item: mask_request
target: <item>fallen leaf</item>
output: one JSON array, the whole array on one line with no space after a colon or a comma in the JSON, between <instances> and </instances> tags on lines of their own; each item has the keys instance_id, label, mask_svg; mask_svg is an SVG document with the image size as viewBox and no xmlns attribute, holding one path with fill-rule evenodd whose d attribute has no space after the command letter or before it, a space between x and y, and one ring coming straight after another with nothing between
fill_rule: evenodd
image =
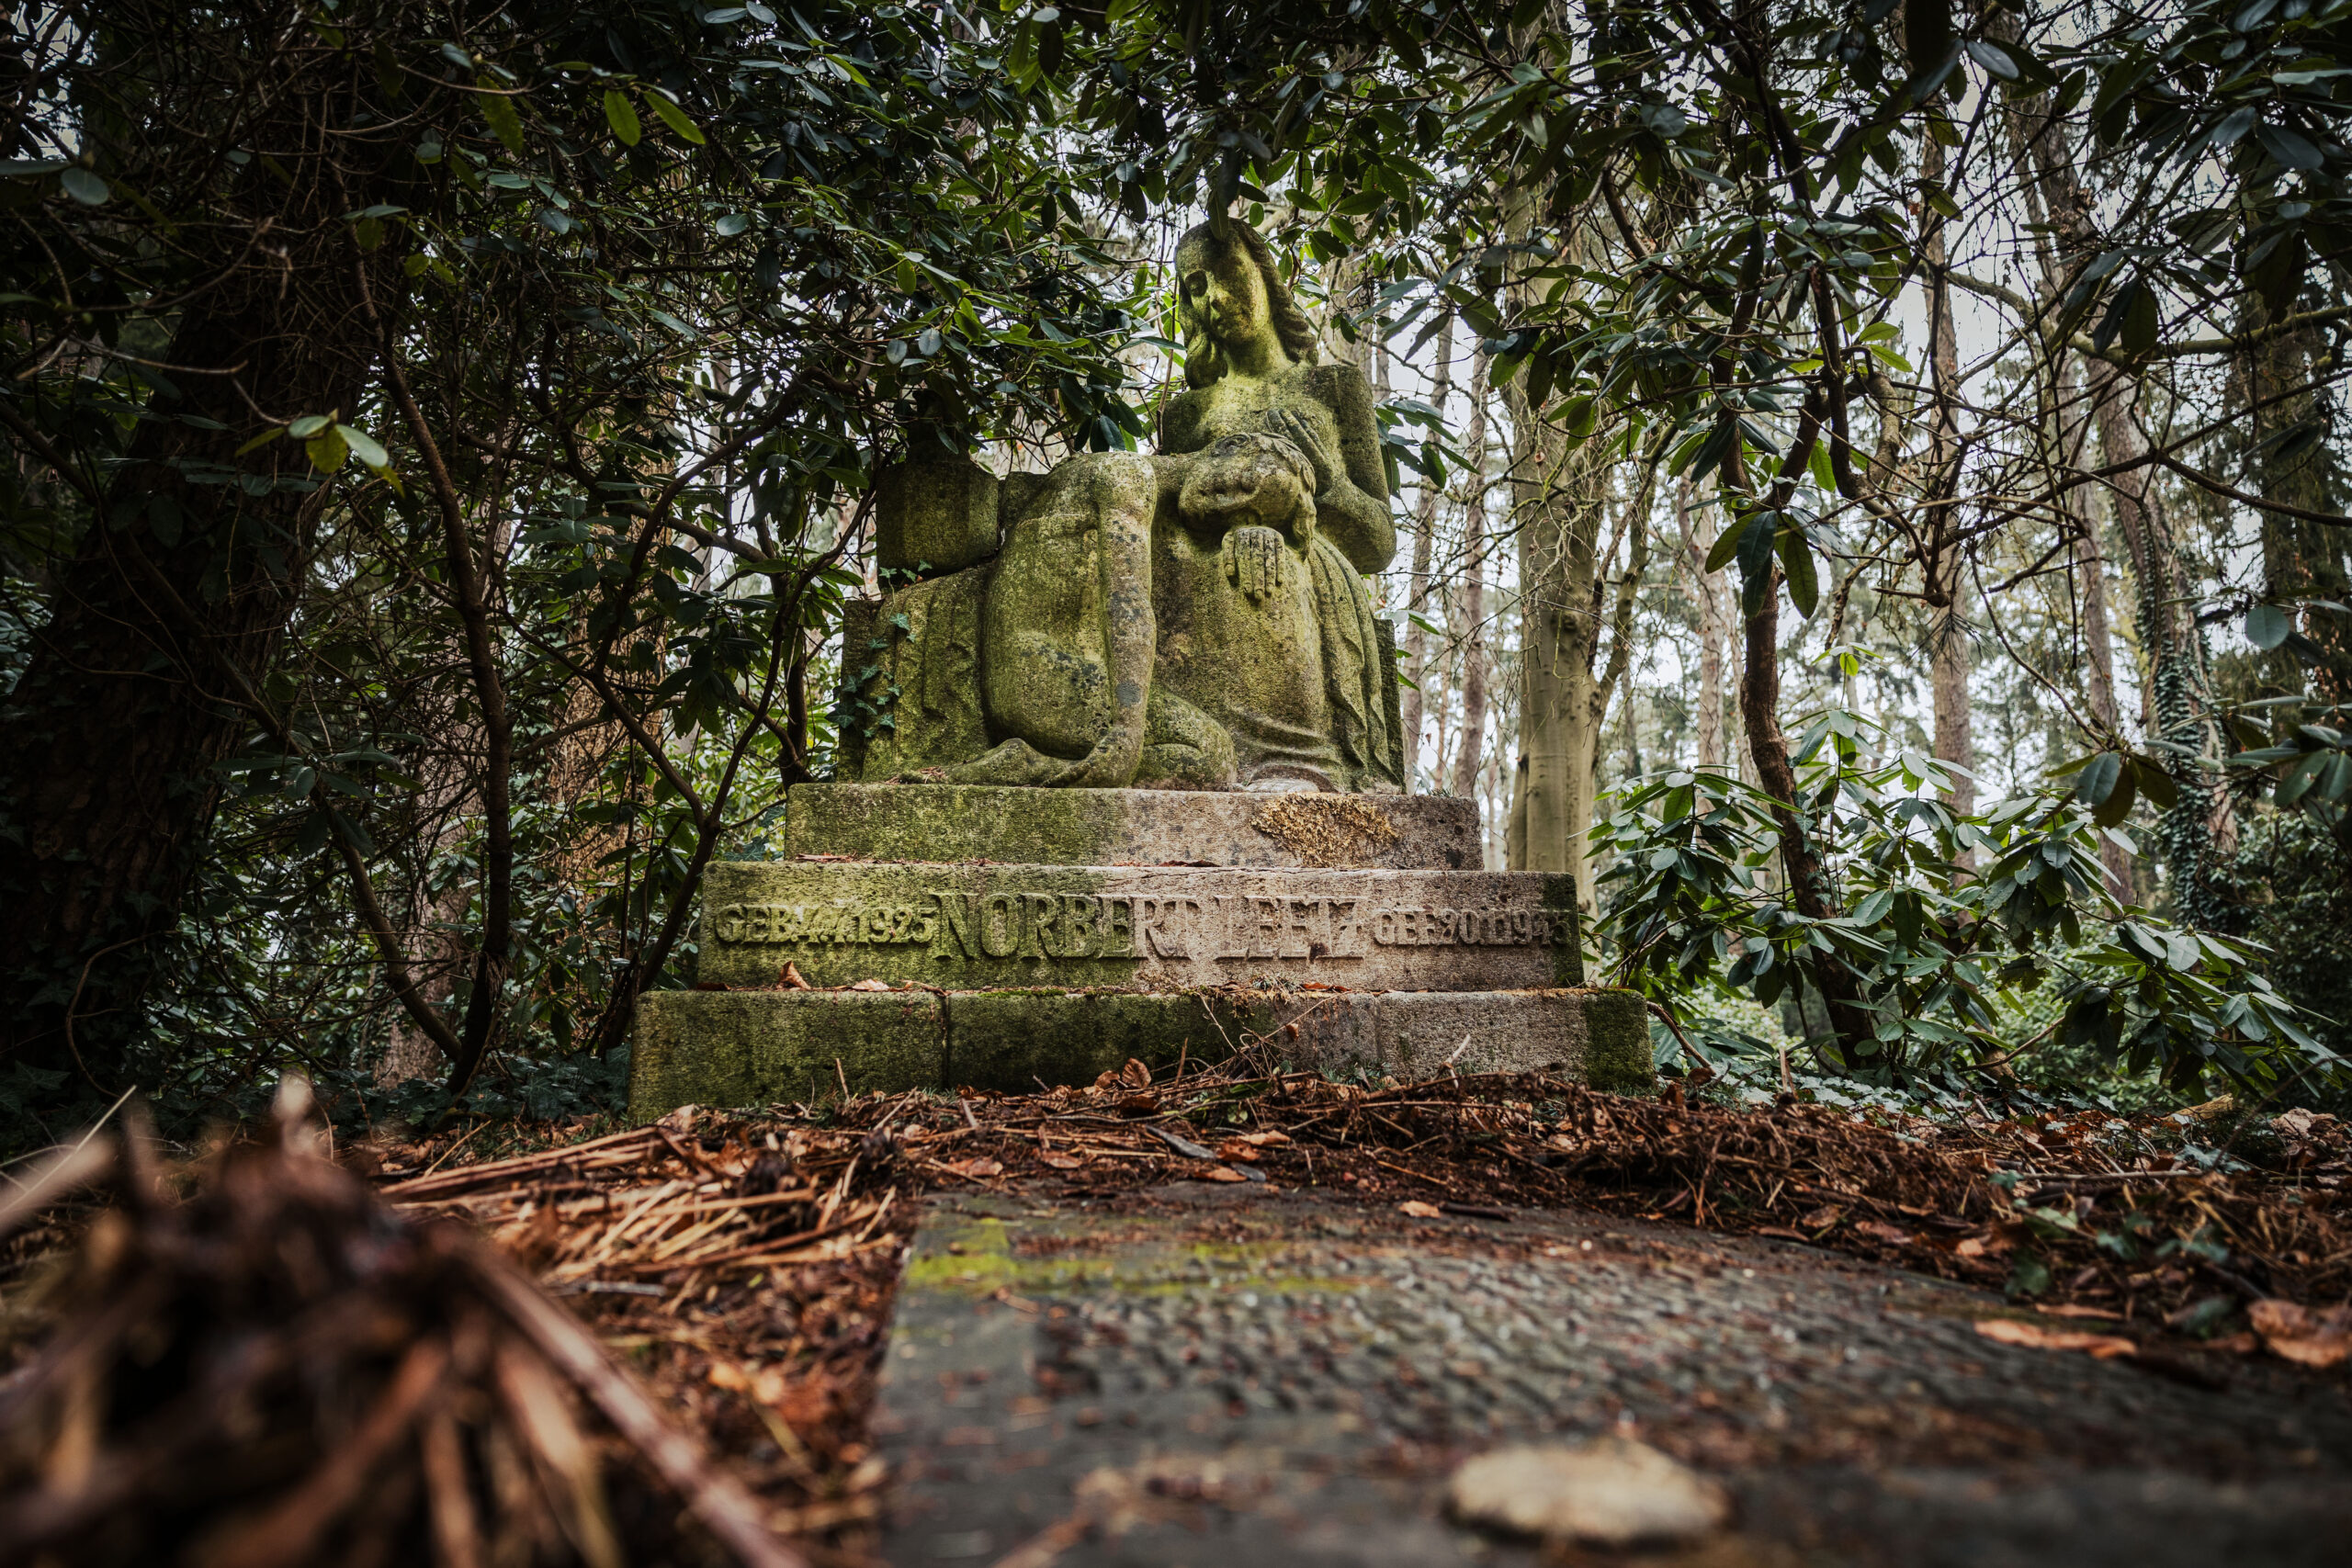
<instances>
[{"instance_id":1,"label":"fallen leaf","mask_svg":"<svg viewBox=\"0 0 2352 1568\"><path fill-rule=\"evenodd\" d=\"M2254 1303L2248 1309L2248 1319L2271 1353L2301 1365L2316 1368L2335 1367L2352 1354L2352 1306L2340 1306L2317 1314L2299 1303L2273 1299Z\"/></svg>"},{"instance_id":2,"label":"fallen leaf","mask_svg":"<svg viewBox=\"0 0 2352 1568\"><path fill-rule=\"evenodd\" d=\"M2308 1137L2317 1120L2313 1112L2307 1109L2298 1107L2280 1113L2273 1119L2272 1125L2275 1130L2286 1135L2298 1138Z\"/></svg>"},{"instance_id":3,"label":"fallen leaf","mask_svg":"<svg viewBox=\"0 0 2352 1568\"><path fill-rule=\"evenodd\" d=\"M1224 1160L1237 1160L1244 1162L1257 1162L1262 1157L1258 1150L1244 1140L1237 1138L1228 1140L1217 1146L1216 1153L1217 1157Z\"/></svg>"},{"instance_id":4,"label":"fallen leaf","mask_svg":"<svg viewBox=\"0 0 2352 1568\"><path fill-rule=\"evenodd\" d=\"M1152 1070L1138 1059L1130 1057L1120 1072L1120 1080L1131 1087L1140 1089L1148 1088L1152 1082Z\"/></svg>"},{"instance_id":5,"label":"fallen leaf","mask_svg":"<svg viewBox=\"0 0 2352 1568\"><path fill-rule=\"evenodd\" d=\"M1279 1132L1257 1132L1239 1134L1237 1141L1259 1147L1290 1145L1293 1141L1289 1136Z\"/></svg>"},{"instance_id":6,"label":"fallen leaf","mask_svg":"<svg viewBox=\"0 0 2352 1568\"><path fill-rule=\"evenodd\" d=\"M1989 1249L1988 1238L1979 1236L1972 1236L1961 1240L1954 1249L1957 1255L1963 1258L1977 1258L1984 1255Z\"/></svg>"},{"instance_id":7,"label":"fallen leaf","mask_svg":"<svg viewBox=\"0 0 2352 1568\"><path fill-rule=\"evenodd\" d=\"M1844 1211L1838 1207L1825 1205L1801 1217L1798 1223L1804 1229L1816 1231L1825 1229L1834 1224L1843 1216Z\"/></svg>"},{"instance_id":8,"label":"fallen leaf","mask_svg":"<svg viewBox=\"0 0 2352 1568\"><path fill-rule=\"evenodd\" d=\"M1064 1170L1080 1168L1084 1163L1082 1159L1069 1155L1053 1152L1045 1152L1040 1155L1041 1162L1052 1168Z\"/></svg>"},{"instance_id":9,"label":"fallen leaf","mask_svg":"<svg viewBox=\"0 0 2352 1568\"><path fill-rule=\"evenodd\" d=\"M1622 1550L1642 1543L1691 1543L1724 1525L1731 1504L1722 1486L1654 1449L1628 1438L1612 1436L1573 1448L1556 1444L1504 1448L1464 1462L1450 1479L1448 1503L1456 1518L1517 1535Z\"/></svg>"},{"instance_id":10,"label":"fallen leaf","mask_svg":"<svg viewBox=\"0 0 2352 1568\"><path fill-rule=\"evenodd\" d=\"M1134 1116L1148 1116L1156 1113L1159 1107L1156 1096L1147 1093L1129 1095L1119 1101L1118 1110L1125 1114Z\"/></svg>"},{"instance_id":11,"label":"fallen leaf","mask_svg":"<svg viewBox=\"0 0 2352 1568\"><path fill-rule=\"evenodd\" d=\"M892 988L888 983L871 977L850 984L846 988L853 991L870 992L888 991Z\"/></svg>"},{"instance_id":12,"label":"fallen leaf","mask_svg":"<svg viewBox=\"0 0 2352 1568\"><path fill-rule=\"evenodd\" d=\"M1815 1238L1805 1233L1786 1226L1758 1226L1754 1234L1761 1235L1801 1242L1809 1242Z\"/></svg>"},{"instance_id":13,"label":"fallen leaf","mask_svg":"<svg viewBox=\"0 0 2352 1568\"><path fill-rule=\"evenodd\" d=\"M1004 1168L997 1159L985 1156L975 1157L942 1163L942 1168L955 1174L976 1179L1001 1175Z\"/></svg>"},{"instance_id":14,"label":"fallen leaf","mask_svg":"<svg viewBox=\"0 0 2352 1568\"><path fill-rule=\"evenodd\" d=\"M1114 1070L1106 1070L1098 1075L1093 1086L1097 1089L1111 1089L1119 1083L1119 1075Z\"/></svg>"},{"instance_id":15,"label":"fallen leaf","mask_svg":"<svg viewBox=\"0 0 2352 1568\"><path fill-rule=\"evenodd\" d=\"M1992 1319L1976 1321L1973 1327L1980 1336L2009 1346L2059 1351L2082 1351L2102 1359L2136 1354L2139 1346L2132 1339L2078 1330L2055 1329L2016 1319Z\"/></svg>"},{"instance_id":16,"label":"fallen leaf","mask_svg":"<svg viewBox=\"0 0 2352 1568\"><path fill-rule=\"evenodd\" d=\"M1221 1182L1240 1182L1248 1179L1242 1173L1227 1166L1216 1165L1200 1173L1203 1179Z\"/></svg>"},{"instance_id":17,"label":"fallen leaf","mask_svg":"<svg viewBox=\"0 0 2352 1568\"><path fill-rule=\"evenodd\" d=\"M2041 1307L2038 1309L2046 1315L2086 1320L2122 1321L2122 1314L2109 1310L2076 1304L2059 1304Z\"/></svg>"},{"instance_id":18,"label":"fallen leaf","mask_svg":"<svg viewBox=\"0 0 2352 1568\"><path fill-rule=\"evenodd\" d=\"M785 989L812 989L810 984L798 973L796 963L787 961L779 975L779 983Z\"/></svg>"},{"instance_id":19,"label":"fallen leaf","mask_svg":"<svg viewBox=\"0 0 2352 1568\"><path fill-rule=\"evenodd\" d=\"M1424 1219L1442 1218L1442 1211L1433 1204L1418 1200L1408 1200L1396 1204L1397 1212L1411 1217Z\"/></svg>"},{"instance_id":20,"label":"fallen leaf","mask_svg":"<svg viewBox=\"0 0 2352 1568\"><path fill-rule=\"evenodd\" d=\"M1857 1233L1892 1246L1907 1246L1914 1238L1912 1234L1881 1221L1866 1220L1855 1224L1851 1228Z\"/></svg>"}]
</instances>

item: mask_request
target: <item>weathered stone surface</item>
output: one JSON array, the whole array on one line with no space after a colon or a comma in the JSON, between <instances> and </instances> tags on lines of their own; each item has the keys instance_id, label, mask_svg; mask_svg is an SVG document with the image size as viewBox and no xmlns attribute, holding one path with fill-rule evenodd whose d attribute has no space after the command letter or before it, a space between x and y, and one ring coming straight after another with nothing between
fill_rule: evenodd
<instances>
[{"instance_id":1,"label":"weathered stone surface","mask_svg":"<svg viewBox=\"0 0 2352 1568\"><path fill-rule=\"evenodd\" d=\"M1450 1053L1462 1072L1541 1070L1612 1089L1644 1089L1651 1083L1641 999L1629 991L1556 989L1484 993L1328 993L1237 989L1178 992L1011 990L936 992L911 988L884 992L793 990L659 992L641 998L630 1086L630 1114L641 1122L686 1103L734 1106L807 1098L809 1082L833 1082L836 1057L853 1091L933 1085L1023 1091L1039 1083L1085 1083L1135 1057L1159 1070L1187 1060L1206 1066L1253 1045L1286 1066L1338 1073L1359 1067L1398 1075L1431 1071Z\"/></svg>"},{"instance_id":2,"label":"weathered stone surface","mask_svg":"<svg viewBox=\"0 0 2352 1568\"><path fill-rule=\"evenodd\" d=\"M639 997L630 1063L629 1099L632 1114L644 1121L682 1104L749 1105L809 1099L813 1083L835 1081L837 1057L856 1089L900 1089L944 1081L945 1043L938 999L930 993L911 990L888 993L662 991Z\"/></svg>"},{"instance_id":3,"label":"weathered stone surface","mask_svg":"<svg viewBox=\"0 0 2352 1568\"><path fill-rule=\"evenodd\" d=\"M1469 800L1433 796L1384 795L1344 800L1337 796L1097 789L1039 791L1007 787L834 784L795 785L788 795L786 851L788 855L830 854L863 860L938 862L989 860L1058 865L1203 864L1242 866L1341 865L1405 870L1477 870L1482 864L1477 807ZM1390 837L1352 825L1363 811L1374 812ZM1328 831L1316 831L1317 816L1330 817Z\"/></svg>"},{"instance_id":4,"label":"weathered stone surface","mask_svg":"<svg viewBox=\"0 0 2352 1568\"><path fill-rule=\"evenodd\" d=\"M1570 1562L1637 1568L2337 1568L2352 1533L2352 1411L2331 1387L2274 1361L2211 1356L2200 1375L2152 1376L2141 1358L2098 1359L1991 1345L1971 1321L2016 1310L1997 1295L1793 1245L1577 1211L1521 1211L1512 1221L1412 1219L1342 1190L1186 1181L1110 1199L1042 1181L933 1198L895 1310L873 1429L895 1484L876 1555L900 1568L1052 1561L1057 1568L1540 1568ZM1486 1535L1449 1518L1446 1482L1457 1462L1506 1444L1567 1444L1627 1433L1708 1474L1736 1501L1728 1532L1688 1551L1614 1555Z\"/></svg>"},{"instance_id":5,"label":"weathered stone surface","mask_svg":"<svg viewBox=\"0 0 2352 1568\"><path fill-rule=\"evenodd\" d=\"M1065 788L1149 787L1394 793L1402 788L1392 628L1376 615L1364 575L1385 568L1396 547L1374 397L1356 367L1318 365L1314 335L1254 231L1198 228L1184 240L1186 275L1204 290L1179 302L1189 339L1188 387L1165 412L1159 452L1081 451L1014 486L921 434L909 457L877 479L877 562L887 573L981 573L949 598L957 615L926 615L927 594L901 590L859 615L843 660L843 770L877 782L934 768L956 784Z\"/></svg>"},{"instance_id":6,"label":"weathered stone surface","mask_svg":"<svg viewBox=\"0 0 2352 1568\"><path fill-rule=\"evenodd\" d=\"M991 471L940 446L928 430L917 431L918 448L906 458L883 469L876 479L876 562L881 570L933 576L955 572L991 558L999 548L999 479Z\"/></svg>"},{"instance_id":7,"label":"weathered stone surface","mask_svg":"<svg viewBox=\"0 0 2352 1568\"><path fill-rule=\"evenodd\" d=\"M1366 990L1479 990L1581 984L1576 914L1566 878L1533 874L1359 870L940 864L790 861L718 863L707 874L700 936L700 980L739 987L774 985L787 961L813 986L842 986L867 979L969 988L1003 986L1204 987L1277 979Z\"/></svg>"},{"instance_id":8,"label":"weathered stone surface","mask_svg":"<svg viewBox=\"0 0 2352 1568\"><path fill-rule=\"evenodd\" d=\"M993 567L982 565L913 584L873 604L855 606L859 613L845 619L841 739L844 763L861 776L885 779L955 763L978 754L989 745L987 726L979 697L980 616Z\"/></svg>"}]
</instances>

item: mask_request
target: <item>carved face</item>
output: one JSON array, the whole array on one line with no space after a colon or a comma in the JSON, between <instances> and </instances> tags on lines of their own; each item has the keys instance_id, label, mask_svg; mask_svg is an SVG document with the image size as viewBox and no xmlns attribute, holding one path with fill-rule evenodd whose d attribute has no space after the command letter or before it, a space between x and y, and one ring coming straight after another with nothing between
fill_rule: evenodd
<instances>
[{"instance_id":1,"label":"carved face","mask_svg":"<svg viewBox=\"0 0 2352 1568\"><path fill-rule=\"evenodd\" d=\"M1264 279L1249 250L1238 243L1218 243L1203 238L1182 246L1176 261L1184 307L1198 320L1215 341L1227 344L1240 343L1268 329L1269 299Z\"/></svg>"},{"instance_id":2,"label":"carved face","mask_svg":"<svg viewBox=\"0 0 2352 1568\"><path fill-rule=\"evenodd\" d=\"M1315 475L1311 465L1294 442L1261 432L1225 435L1198 454L1179 494L1179 510L1187 520L1229 527L1256 524L1279 526L1314 518Z\"/></svg>"}]
</instances>

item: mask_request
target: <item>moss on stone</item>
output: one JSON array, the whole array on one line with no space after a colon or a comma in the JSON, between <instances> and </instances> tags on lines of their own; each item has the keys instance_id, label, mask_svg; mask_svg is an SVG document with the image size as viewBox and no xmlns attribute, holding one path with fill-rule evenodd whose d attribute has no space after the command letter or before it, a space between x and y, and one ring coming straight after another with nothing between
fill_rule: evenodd
<instances>
[{"instance_id":1,"label":"moss on stone","mask_svg":"<svg viewBox=\"0 0 2352 1568\"><path fill-rule=\"evenodd\" d=\"M1621 1092L1647 1091L1656 1087L1655 1063L1647 1026L1645 1005L1638 993L1623 988L1590 990L1584 995L1584 1012L1587 1032L1584 1080L1593 1088Z\"/></svg>"},{"instance_id":2,"label":"moss on stone","mask_svg":"<svg viewBox=\"0 0 2352 1568\"><path fill-rule=\"evenodd\" d=\"M931 992L651 992L639 1000L629 1083L629 1114L640 1122L686 1103L734 1107L805 1100L845 1076L852 1092L935 1086L944 1080L944 1039L938 1001Z\"/></svg>"},{"instance_id":3,"label":"moss on stone","mask_svg":"<svg viewBox=\"0 0 2352 1568\"><path fill-rule=\"evenodd\" d=\"M1019 1092L1045 1083L1088 1083L1103 1071L1115 1070L1133 1057L1158 1070L1185 1061L1206 1064L1222 1061L1231 1055L1239 1011L1230 1000L1197 992L1147 993L1075 990L1059 992L991 991L949 995L950 1046L946 1066L950 1084Z\"/></svg>"}]
</instances>

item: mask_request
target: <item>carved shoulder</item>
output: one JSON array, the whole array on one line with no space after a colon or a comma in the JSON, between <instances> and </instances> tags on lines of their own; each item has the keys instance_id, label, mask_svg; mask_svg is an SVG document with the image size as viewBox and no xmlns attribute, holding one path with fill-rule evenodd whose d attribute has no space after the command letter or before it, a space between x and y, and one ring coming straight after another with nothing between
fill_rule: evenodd
<instances>
[{"instance_id":1,"label":"carved shoulder","mask_svg":"<svg viewBox=\"0 0 2352 1568\"><path fill-rule=\"evenodd\" d=\"M1158 437L1159 451L1170 454L1191 452L1206 444L1201 423L1205 399L1202 391L1189 389L1170 400L1161 410Z\"/></svg>"},{"instance_id":2,"label":"carved shoulder","mask_svg":"<svg viewBox=\"0 0 2352 1568\"><path fill-rule=\"evenodd\" d=\"M1388 498L1385 464L1381 455L1375 400L1368 380L1361 369L1345 362L1317 366L1312 368L1313 385L1319 399L1333 411L1348 473L1358 488L1383 502Z\"/></svg>"}]
</instances>

